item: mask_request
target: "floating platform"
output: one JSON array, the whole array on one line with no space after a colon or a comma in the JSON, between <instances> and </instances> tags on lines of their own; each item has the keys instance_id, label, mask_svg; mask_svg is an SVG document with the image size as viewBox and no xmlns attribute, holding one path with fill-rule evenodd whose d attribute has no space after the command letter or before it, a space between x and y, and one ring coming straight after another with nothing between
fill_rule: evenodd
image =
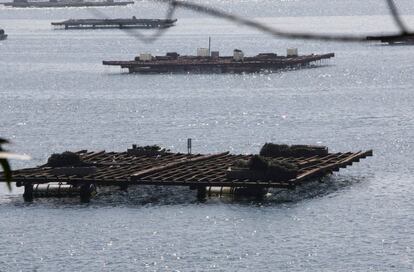
<instances>
[{"instance_id":1,"label":"floating platform","mask_svg":"<svg viewBox=\"0 0 414 272\"><path fill-rule=\"evenodd\" d=\"M374 41L379 41L383 43L387 43L390 45L414 45L414 34L407 34L405 35L394 35L374 36L369 36L368 35L367 40Z\"/></svg>"},{"instance_id":2,"label":"floating platform","mask_svg":"<svg viewBox=\"0 0 414 272\"><path fill-rule=\"evenodd\" d=\"M2 29L0 29L0 40L4 40L7 39L8 35L4 33L6 32Z\"/></svg>"},{"instance_id":3,"label":"floating platform","mask_svg":"<svg viewBox=\"0 0 414 272\"><path fill-rule=\"evenodd\" d=\"M287 156L272 158L280 164L294 164L297 170L294 176L284 180L277 177L270 178L254 175L243 175L238 169L238 164L241 160L248 161L254 155L234 155L227 152L216 154L187 154L166 152L160 153L134 152L139 149L135 147L125 152L92 152L84 150L73 153L81 160L83 166L68 166L52 167L47 164L37 167L13 171L13 181L18 186L25 186L24 199L30 202L34 196L34 192L39 191L39 186L51 191L52 196L59 196L80 195L83 201L88 201L96 187L105 186L118 186L122 189L132 185L139 186L145 185L162 186L184 186L199 190L197 195L201 195L211 188L221 188L242 189L253 192L257 192L270 188L278 188L293 189L309 181L320 178L339 170L372 155L372 150L366 151L338 153L321 153L316 155L304 156ZM0 182L5 180L0 174Z\"/></svg>"},{"instance_id":4,"label":"floating platform","mask_svg":"<svg viewBox=\"0 0 414 272\"><path fill-rule=\"evenodd\" d=\"M53 22L51 23L54 27L68 29L87 29L110 28L138 28L142 29L157 28L166 28L174 26L178 19L137 19L134 15L134 17L126 19L72 19L60 22Z\"/></svg>"},{"instance_id":5,"label":"floating platform","mask_svg":"<svg viewBox=\"0 0 414 272\"><path fill-rule=\"evenodd\" d=\"M153 56L149 54L142 54L131 61L103 61L103 65L118 66L122 68L128 69L130 73L242 73L244 72L249 73L265 71L272 71L284 69L290 69L306 67L334 57L334 53L316 55L315 54L298 56L297 52L291 55L283 56L279 56L274 53L263 53L253 57L245 57L242 51L235 49L233 56L225 56L221 57L217 51L210 53L207 48L206 51L198 50L197 56L181 56L175 52L167 53L166 56Z\"/></svg>"},{"instance_id":6,"label":"floating platform","mask_svg":"<svg viewBox=\"0 0 414 272\"><path fill-rule=\"evenodd\" d=\"M132 1L121 1L117 2L112 0L100 1L94 1L72 0L61 0L39 1L15 0L11 2L0 3L5 6L17 8L49 8L72 7L94 7L117 6L124 6L129 5L135 3Z\"/></svg>"}]
</instances>

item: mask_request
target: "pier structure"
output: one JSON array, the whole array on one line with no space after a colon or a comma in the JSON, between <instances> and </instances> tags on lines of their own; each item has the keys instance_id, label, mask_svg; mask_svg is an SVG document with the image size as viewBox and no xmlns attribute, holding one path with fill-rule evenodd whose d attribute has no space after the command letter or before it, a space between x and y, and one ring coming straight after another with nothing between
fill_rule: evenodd
<instances>
[{"instance_id":1,"label":"pier structure","mask_svg":"<svg viewBox=\"0 0 414 272\"><path fill-rule=\"evenodd\" d=\"M185 186L197 191L197 196L202 198L213 189L250 192L251 193L264 192L270 188L294 189L310 181L321 178L372 155L372 150L366 151L339 153L324 153L306 156L283 156L272 158L280 164L296 165L296 172L288 177L263 175L254 171L246 174L237 167L240 160L249 161L255 155L236 155L226 152L215 154L188 154L165 152L134 152L136 147L125 152L94 152L83 150L74 153L82 163L82 165L54 166L47 164L36 167L13 171L13 181L18 186L24 186L25 190L24 197L25 201L31 201L36 197L54 196L58 197L79 196L83 202L89 201L97 187L108 186L117 186L124 190L130 186L141 186L145 185L160 186Z\"/></svg>"},{"instance_id":2,"label":"pier structure","mask_svg":"<svg viewBox=\"0 0 414 272\"><path fill-rule=\"evenodd\" d=\"M60 0L38 1L18 0L14 0L11 2L4 2L0 4L8 7L19 8L50 8L73 7L94 7L117 6L124 6L129 5L135 3L132 1L116 1L112 0L98 1L72 0Z\"/></svg>"},{"instance_id":3,"label":"pier structure","mask_svg":"<svg viewBox=\"0 0 414 272\"><path fill-rule=\"evenodd\" d=\"M131 73L244 73L242 72L250 73L266 71L273 71L283 69L292 69L306 67L334 57L334 53L322 54L298 55L297 50L295 54L289 54L289 50L287 56L280 56L274 53L262 53L252 57L245 57L241 50L235 49L232 56L220 56L218 51L211 51L208 49L199 48L197 51L197 56L181 56L175 52L168 53L164 56L153 56L147 53L141 54L131 61L103 61L103 65L116 66L126 69Z\"/></svg>"},{"instance_id":4,"label":"pier structure","mask_svg":"<svg viewBox=\"0 0 414 272\"><path fill-rule=\"evenodd\" d=\"M87 29L110 28L139 28L143 29L156 28L166 28L174 26L178 19L138 19L134 16L135 17L122 19L123 18L115 19L70 19L65 21L59 22L53 22L50 24L56 28L73 29Z\"/></svg>"}]
</instances>

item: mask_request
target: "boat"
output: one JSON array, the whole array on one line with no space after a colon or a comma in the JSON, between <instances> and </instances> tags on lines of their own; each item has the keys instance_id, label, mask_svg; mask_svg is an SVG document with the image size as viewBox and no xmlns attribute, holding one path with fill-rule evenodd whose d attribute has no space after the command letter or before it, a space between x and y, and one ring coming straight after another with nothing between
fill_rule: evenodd
<instances>
[{"instance_id":1,"label":"boat","mask_svg":"<svg viewBox=\"0 0 414 272\"><path fill-rule=\"evenodd\" d=\"M132 1L116 1L112 0L96 1L72 0L60 0L38 1L18 0L14 0L11 2L2 3L4 6L18 8L48 8L71 7L89 7L112 6L123 6L135 3Z\"/></svg>"},{"instance_id":2,"label":"boat","mask_svg":"<svg viewBox=\"0 0 414 272\"><path fill-rule=\"evenodd\" d=\"M220 56L218 51L211 51L207 48L197 48L197 56L181 56L175 52L168 53L164 56L153 56L147 53L142 53L133 60L129 61L103 61L103 65L116 66L123 68L128 69L130 73L234 73L270 71L304 67L319 63L323 60L334 57L334 53L323 54L317 55L313 54L309 55L298 55L297 48L288 48L286 56L280 56L274 53L261 53L252 57L245 57L242 50L236 49L233 52L233 56Z\"/></svg>"}]
</instances>

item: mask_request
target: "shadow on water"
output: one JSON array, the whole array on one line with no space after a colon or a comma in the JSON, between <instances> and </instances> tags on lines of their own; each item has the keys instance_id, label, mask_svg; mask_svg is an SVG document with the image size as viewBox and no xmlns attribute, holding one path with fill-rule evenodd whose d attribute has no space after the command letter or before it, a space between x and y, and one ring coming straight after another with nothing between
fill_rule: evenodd
<instances>
[{"instance_id":1,"label":"shadow on water","mask_svg":"<svg viewBox=\"0 0 414 272\"><path fill-rule=\"evenodd\" d=\"M116 187L110 187L100 188L97 193L92 199L90 203L84 204L80 203L78 198L47 198L35 199L33 203L25 203L20 195L3 196L2 205L11 205L17 207L38 207L43 206L49 208L89 208L112 207L146 207L172 205L211 205L230 204L260 206L269 206L292 203L294 204L306 200L328 196L332 196L368 180L368 177L336 176L330 176L318 181L311 182L303 186L299 186L295 190L281 189L271 189L262 197L253 196L217 195L212 195L202 200L197 199L197 191L184 187L131 186L126 190L121 190Z\"/></svg>"},{"instance_id":2,"label":"shadow on water","mask_svg":"<svg viewBox=\"0 0 414 272\"><path fill-rule=\"evenodd\" d=\"M157 72L135 73L130 73L127 68L108 68L103 74L110 77L124 77L128 76L135 77L141 75L165 75L169 76L174 75L176 76L179 75L183 76L188 75L196 76L211 75L226 77L233 76L260 75L266 75L279 74L287 72L303 70L316 69L330 67L334 67L336 64L324 63L319 64L310 64L305 67L293 67L271 70L263 70L259 72L221 72L214 73L208 72Z\"/></svg>"},{"instance_id":3,"label":"shadow on water","mask_svg":"<svg viewBox=\"0 0 414 272\"><path fill-rule=\"evenodd\" d=\"M306 200L315 198L319 198L327 196L332 196L339 193L351 188L353 186L359 184L368 180L369 179L366 177L338 176L329 176L324 178L319 181L314 181L298 187L294 190L271 190L270 195L263 204L265 205L269 205L287 203L297 203Z\"/></svg>"}]
</instances>

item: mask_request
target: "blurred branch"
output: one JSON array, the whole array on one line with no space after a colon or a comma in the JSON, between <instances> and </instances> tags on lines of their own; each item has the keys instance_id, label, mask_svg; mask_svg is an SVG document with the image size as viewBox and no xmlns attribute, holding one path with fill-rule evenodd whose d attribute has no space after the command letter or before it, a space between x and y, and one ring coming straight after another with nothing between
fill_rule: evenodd
<instances>
[{"instance_id":1,"label":"blurred branch","mask_svg":"<svg viewBox=\"0 0 414 272\"><path fill-rule=\"evenodd\" d=\"M168 10L166 15L166 19L171 19L176 9L180 8L194 11L199 13L203 13L214 17L227 20L235 23L253 28L263 33L269 34L274 37L279 37L291 39L316 40L323 41L356 42L363 42L367 41L366 36L362 35L334 34L323 33L323 34L300 32L294 32L281 30L250 19L223 11L213 7L196 3L189 1L165 0L148 0L168 5ZM399 33L392 37L403 38L411 35L402 21L394 1L392 0L386 0L391 14L399 29ZM158 29L153 35L145 35L136 30L128 29L122 29L130 36L132 36L143 42L149 43L153 42L165 33L168 29ZM100 18L106 18L105 14L100 11L94 9L90 11Z\"/></svg>"},{"instance_id":2,"label":"blurred branch","mask_svg":"<svg viewBox=\"0 0 414 272\"><path fill-rule=\"evenodd\" d=\"M156 40L164 34L168 29L169 28L158 28L152 35L148 35L142 34L139 30L135 29L122 28L121 30L123 30L127 35L132 36L138 39L143 42L148 43L154 42ZM90 12L99 18L102 18L109 19L104 13L97 9L91 9ZM175 5L170 5L167 11L166 16L167 19L172 19L173 16L175 11Z\"/></svg>"},{"instance_id":3,"label":"blurred branch","mask_svg":"<svg viewBox=\"0 0 414 272\"><path fill-rule=\"evenodd\" d=\"M9 152L0 152L0 159L8 159L25 160L30 160L31 158L30 156L26 155L17 154Z\"/></svg>"},{"instance_id":4,"label":"blurred branch","mask_svg":"<svg viewBox=\"0 0 414 272\"><path fill-rule=\"evenodd\" d=\"M390 12L395 22L400 29L401 35L408 34L409 31L403 22L400 16L397 8L393 0L387 0L388 6L390 10Z\"/></svg>"},{"instance_id":5,"label":"blurred branch","mask_svg":"<svg viewBox=\"0 0 414 272\"><path fill-rule=\"evenodd\" d=\"M25 160L29 160L30 158L29 156L25 155L21 155L8 152L5 151L2 146L4 144L8 144L9 142L8 140L1 138L0 139L0 165L3 170L3 175L9 190L11 190L12 172L10 165L8 160L12 159Z\"/></svg>"},{"instance_id":6,"label":"blurred branch","mask_svg":"<svg viewBox=\"0 0 414 272\"><path fill-rule=\"evenodd\" d=\"M295 39L316 40L331 41L359 42L365 41L365 37L361 36L347 35L323 34L301 33L295 33L288 31L284 31L274 28L253 20L240 16L236 15L211 7L187 1L165 0L149 0L151 1L164 3L177 8L181 8L191 10L209 15L215 17L231 21L235 23L247 26L258 30L264 33L269 34L276 37Z\"/></svg>"},{"instance_id":7,"label":"blurred branch","mask_svg":"<svg viewBox=\"0 0 414 272\"><path fill-rule=\"evenodd\" d=\"M12 173L10 165L3 151L2 144L6 144L9 143L8 141L2 138L0 138L0 155L4 155L0 157L0 164L3 170L3 174L8 186L9 190L11 190L11 185L10 183L12 179ZM3 157L5 158L2 158Z\"/></svg>"}]
</instances>

